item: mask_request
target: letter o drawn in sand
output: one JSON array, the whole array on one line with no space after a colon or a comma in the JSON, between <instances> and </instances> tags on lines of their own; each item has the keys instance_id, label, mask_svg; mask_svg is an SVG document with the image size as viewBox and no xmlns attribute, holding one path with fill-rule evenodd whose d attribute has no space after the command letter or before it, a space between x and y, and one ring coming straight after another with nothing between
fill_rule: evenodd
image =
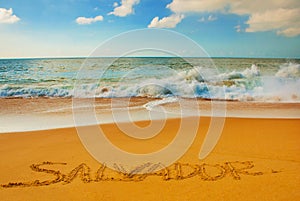
<instances>
[{"instance_id":1,"label":"letter o drawn in sand","mask_svg":"<svg viewBox=\"0 0 300 201\"><path fill-rule=\"evenodd\" d=\"M142 29L128 32L118 35L104 42L94 50L81 66L74 83L73 106L73 116L77 131L81 141L90 154L99 162L117 171L129 172L137 167L145 167L138 171L132 172L132 174L141 174L154 172L172 164L184 155L195 139L199 128L199 118L185 118L189 116L201 116L201 110L199 106L196 93L200 85L205 89L207 94L218 94L218 98L226 97L223 87L214 87L214 92L205 83L212 79L218 83L218 71L213 62L208 55L197 43L185 36L173 31L158 29ZM180 107L178 116L181 120L176 134L172 141L161 149L149 153L141 154L131 153L121 149L112 143L107 137L99 125L104 123L96 112L97 106L95 98L102 97L98 94L110 94L106 97L126 97L131 96L164 95L162 99L146 104L145 108L155 108L155 112L150 109L149 113L151 122L147 127L140 127L135 124L127 107L120 107L118 98L112 98L110 107L113 121L123 133L135 139L140 140L150 139L156 136L164 128L168 114L161 105L165 102L170 103L176 102ZM134 55L153 54L160 55L166 55L181 59L190 66L189 73L167 66L160 66L159 69L167 79L141 79L144 73L149 73L150 63L146 66L140 65L130 65L130 60L126 67L122 68L122 59L130 58ZM219 140L224 124L226 113L226 102L211 99L211 119L208 131L199 152L199 158L203 159L211 152ZM174 87L173 82L184 80L187 84L182 88L189 94L187 98L183 98ZM162 164L156 168L146 168L143 164ZM125 71L115 80L115 68L119 68L118 72ZM122 121L130 122L131 127L123 126ZM103 85L108 79L110 83L109 87ZM198 64L201 59L205 64ZM198 80L198 86L193 83ZM152 121L156 118L162 121ZM188 79L193 76L193 80ZM122 94L125 90L127 94Z\"/></svg>"}]
</instances>

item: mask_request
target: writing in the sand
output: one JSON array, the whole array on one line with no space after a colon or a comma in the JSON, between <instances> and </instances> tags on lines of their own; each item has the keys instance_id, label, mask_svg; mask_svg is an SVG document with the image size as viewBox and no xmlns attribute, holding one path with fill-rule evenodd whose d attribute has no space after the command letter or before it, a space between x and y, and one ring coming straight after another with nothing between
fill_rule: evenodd
<instances>
[{"instance_id":1,"label":"writing in the sand","mask_svg":"<svg viewBox=\"0 0 300 201\"><path fill-rule=\"evenodd\" d=\"M253 176L257 176L269 173L278 173L278 171L263 172L259 171L250 171L254 166L253 161L246 161L244 162L237 161L233 162L225 162L221 164L205 164L207 163L200 164L176 163L169 167L162 168L158 168L162 164L155 164L147 163L137 167L129 171L122 170L122 166L115 164L115 167L120 171L116 171L109 168L104 164L101 164L98 170L92 174L91 169L86 163L82 163L66 174L63 173L59 170L55 170L48 168L43 168L43 166L62 165L67 165L67 163L44 162L39 164L32 164L30 167L32 171L46 173L54 176L54 179L42 181L38 180L27 182L10 182L7 184L1 184L2 188L22 187L39 186L45 186L59 183L64 184L69 184L77 177L85 183L100 182L109 181L124 182L133 181L137 182L142 181L151 176L160 177L163 181L178 180L182 180L195 177L196 178L203 181L215 181L220 180L226 177L230 177L235 180L240 180L244 175ZM151 169L151 173L142 173L145 168ZM155 171L156 169L160 169L159 171Z\"/></svg>"}]
</instances>

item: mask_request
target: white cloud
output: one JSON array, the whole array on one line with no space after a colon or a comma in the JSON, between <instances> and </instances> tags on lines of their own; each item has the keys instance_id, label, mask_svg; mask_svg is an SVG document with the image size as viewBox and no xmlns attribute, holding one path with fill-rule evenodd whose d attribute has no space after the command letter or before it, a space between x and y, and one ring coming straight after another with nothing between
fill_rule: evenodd
<instances>
[{"instance_id":1,"label":"white cloud","mask_svg":"<svg viewBox=\"0 0 300 201\"><path fill-rule=\"evenodd\" d=\"M261 13L256 13L252 14L247 22L245 23L249 25L249 27L244 31L249 32L266 31L273 30L277 30L277 34L282 35L288 36L290 37L300 35L300 9L284 9L280 8L280 9L273 10L269 10L265 12Z\"/></svg>"},{"instance_id":2,"label":"white cloud","mask_svg":"<svg viewBox=\"0 0 300 201\"><path fill-rule=\"evenodd\" d=\"M290 37L292 37L300 35L300 27L295 27L297 28L289 28L282 30L277 31L278 36L279 35L282 35Z\"/></svg>"},{"instance_id":3,"label":"white cloud","mask_svg":"<svg viewBox=\"0 0 300 201\"><path fill-rule=\"evenodd\" d=\"M159 17L155 17L148 26L148 28L175 28L177 24L181 22L184 17L184 15L182 14L174 14L168 17L165 17L159 20Z\"/></svg>"},{"instance_id":4,"label":"white cloud","mask_svg":"<svg viewBox=\"0 0 300 201\"><path fill-rule=\"evenodd\" d=\"M263 13L267 11L269 11L276 10L281 8L284 9L288 9L299 8L300 4L300 0L266 0L262 1L256 0L248 1L250 0L243 0L235 1L231 0L229 12L240 15L258 13Z\"/></svg>"},{"instance_id":5,"label":"white cloud","mask_svg":"<svg viewBox=\"0 0 300 201\"><path fill-rule=\"evenodd\" d=\"M233 13L241 15L246 14L258 12L262 12L275 9L282 8L296 8L300 6L300 0L263 0L265 1L257 0L238 0L240 1L234 0L174 0L169 4L168 3L167 8L176 13L193 12L213 12L220 11L226 13Z\"/></svg>"},{"instance_id":6,"label":"white cloud","mask_svg":"<svg viewBox=\"0 0 300 201\"><path fill-rule=\"evenodd\" d=\"M217 17L213 16L214 15L209 15L208 19L206 20L210 21L214 21L217 20Z\"/></svg>"},{"instance_id":7,"label":"white cloud","mask_svg":"<svg viewBox=\"0 0 300 201\"><path fill-rule=\"evenodd\" d=\"M124 17L133 13L134 13L134 11L133 6L139 3L141 1L139 0L122 0L120 5L119 7L116 1L113 6L115 7L113 11L107 14L109 15L113 15L121 17Z\"/></svg>"},{"instance_id":8,"label":"white cloud","mask_svg":"<svg viewBox=\"0 0 300 201\"><path fill-rule=\"evenodd\" d=\"M117 7L118 5L117 1L116 3L115 1L113 4L113 7Z\"/></svg>"},{"instance_id":9,"label":"white cloud","mask_svg":"<svg viewBox=\"0 0 300 201\"><path fill-rule=\"evenodd\" d=\"M205 22L206 21L205 17L200 18L198 21L201 22Z\"/></svg>"},{"instance_id":10,"label":"white cloud","mask_svg":"<svg viewBox=\"0 0 300 201\"><path fill-rule=\"evenodd\" d=\"M240 25L238 25L234 27L236 30L236 32L242 32L242 29Z\"/></svg>"},{"instance_id":11,"label":"white cloud","mask_svg":"<svg viewBox=\"0 0 300 201\"><path fill-rule=\"evenodd\" d=\"M245 31L248 32L271 31L276 31L277 34L286 36L291 37L295 36L300 35L300 0L263 0L265 1L257 0L238 0L240 1L232 0L174 0L166 7L175 13L200 12L200 13L211 12L209 13L217 12L221 12L226 14L249 15L249 19L245 22L248 26ZM242 30L236 27L237 32ZM202 18L199 20L202 21Z\"/></svg>"},{"instance_id":12,"label":"white cloud","mask_svg":"<svg viewBox=\"0 0 300 201\"><path fill-rule=\"evenodd\" d=\"M217 20L217 17L213 16L214 15L209 15L207 18L203 17L198 20L200 22L214 21Z\"/></svg>"},{"instance_id":13,"label":"white cloud","mask_svg":"<svg viewBox=\"0 0 300 201\"><path fill-rule=\"evenodd\" d=\"M224 9L227 4L228 0L174 0L169 4L168 3L167 8L176 13L193 12L211 12L215 11L224 10Z\"/></svg>"},{"instance_id":14,"label":"white cloud","mask_svg":"<svg viewBox=\"0 0 300 201\"><path fill-rule=\"evenodd\" d=\"M103 16L99 15L100 16L97 16L93 18L79 17L76 19L76 23L82 25L94 23L98 21L103 21L104 17L103 19Z\"/></svg>"},{"instance_id":15,"label":"white cloud","mask_svg":"<svg viewBox=\"0 0 300 201\"><path fill-rule=\"evenodd\" d=\"M12 8L8 9L2 8L0 8L0 25L1 23L12 24L17 22L21 19L15 15L13 15L13 11Z\"/></svg>"}]
</instances>

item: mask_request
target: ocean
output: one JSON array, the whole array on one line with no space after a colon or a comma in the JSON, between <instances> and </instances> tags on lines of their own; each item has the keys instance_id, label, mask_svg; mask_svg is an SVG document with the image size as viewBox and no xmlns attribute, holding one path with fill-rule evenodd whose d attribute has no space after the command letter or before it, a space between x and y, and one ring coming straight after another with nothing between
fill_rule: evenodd
<instances>
[{"instance_id":1,"label":"ocean","mask_svg":"<svg viewBox=\"0 0 300 201\"><path fill-rule=\"evenodd\" d=\"M87 98L91 97L104 98L137 97L167 98L175 97L232 100L243 101L276 102L300 102L300 59L227 58L215 58L211 59L201 58L183 58L165 57L159 58L140 57L136 58L88 58L30 59L0 59L0 98L62 97L61 98L78 96Z\"/></svg>"}]
</instances>

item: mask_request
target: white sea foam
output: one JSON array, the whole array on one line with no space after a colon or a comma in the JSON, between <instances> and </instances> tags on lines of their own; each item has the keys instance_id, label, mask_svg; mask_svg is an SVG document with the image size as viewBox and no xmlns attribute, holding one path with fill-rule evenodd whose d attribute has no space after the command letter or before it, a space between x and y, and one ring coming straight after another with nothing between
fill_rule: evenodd
<instances>
[{"instance_id":1,"label":"white sea foam","mask_svg":"<svg viewBox=\"0 0 300 201\"><path fill-rule=\"evenodd\" d=\"M143 105L143 107L147 109L148 110L152 110L154 107L168 103L178 102L178 98L176 97L167 97L169 98L165 98L161 100L157 100L149 102Z\"/></svg>"},{"instance_id":2,"label":"white sea foam","mask_svg":"<svg viewBox=\"0 0 300 201\"><path fill-rule=\"evenodd\" d=\"M298 77L299 79L300 69L300 64L288 63L283 65L282 65L280 69L275 75L276 77L287 78L296 78Z\"/></svg>"},{"instance_id":3,"label":"white sea foam","mask_svg":"<svg viewBox=\"0 0 300 201\"><path fill-rule=\"evenodd\" d=\"M196 97L212 99L222 99L248 101L270 101L274 102L279 101L284 101L289 102L300 101L300 93L299 89L300 79L298 78L290 79L290 75L288 78L284 78L276 76L262 76L259 69L255 64L250 67L242 71L234 71L217 75L214 77L203 78L201 75L201 67L187 71L182 71L177 74L168 76L162 79L147 79L133 85L128 85L122 82L122 86L117 86L111 87L109 91L97 94L98 97L126 97L130 96L147 97L155 97L160 98L177 96L179 97L194 98ZM277 72L281 72L283 68L282 68ZM292 68L292 66L288 66L287 68ZM293 69L298 67L293 66Z\"/></svg>"}]
</instances>

